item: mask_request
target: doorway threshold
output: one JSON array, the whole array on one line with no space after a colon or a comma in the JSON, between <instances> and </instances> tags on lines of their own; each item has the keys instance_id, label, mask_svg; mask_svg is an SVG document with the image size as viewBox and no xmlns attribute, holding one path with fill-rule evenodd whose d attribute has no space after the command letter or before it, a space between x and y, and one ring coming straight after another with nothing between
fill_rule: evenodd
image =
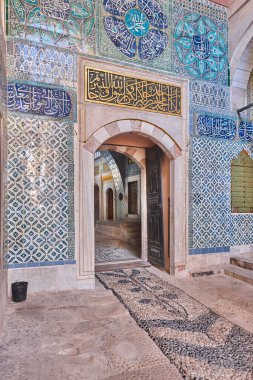
<instances>
[{"instance_id":1,"label":"doorway threshold","mask_svg":"<svg viewBox=\"0 0 253 380\"><path fill-rule=\"evenodd\" d=\"M95 266L95 272L111 271L112 270L119 269L123 269L142 268L146 268L151 266L149 262L138 259L134 260L126 260L110 262L96 263Z\"/></svg>"}]
</instances>

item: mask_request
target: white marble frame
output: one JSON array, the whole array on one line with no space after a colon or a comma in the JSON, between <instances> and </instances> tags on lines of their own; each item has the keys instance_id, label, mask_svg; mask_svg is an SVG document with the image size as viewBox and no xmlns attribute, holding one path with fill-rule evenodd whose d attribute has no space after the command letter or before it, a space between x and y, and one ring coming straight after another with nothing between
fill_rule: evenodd
<instances>
[{"instance_id":1,"label":"white marble frame","mask_svg":"<svg viewBox=\"0 0 253 380\"><path fill-rule=\"evenodd\" d=\"M95 269L94 208L94 153L111 137L124 133L137 133L147 137L154 142L167 154L171 161L171 185L170 192L171 196L170 237L171 273L177 275L181 274L186 271L188 251L188 158L189 128L188 107L189 85L188 80L179 79L159 74L155 74L136 69L135 76L177 85L182 87L182 117L168 115L101 104L85 102L84 97L84 70L86 66L118 72L128 75L132 75L132 70L122 66L99 62L93 59L79 58L79 77L78 106L79 126L76 130L75 143L75 213L76 236L75 241L78 274L78 279L95 280Z\"/></svg>"}]
</instances>

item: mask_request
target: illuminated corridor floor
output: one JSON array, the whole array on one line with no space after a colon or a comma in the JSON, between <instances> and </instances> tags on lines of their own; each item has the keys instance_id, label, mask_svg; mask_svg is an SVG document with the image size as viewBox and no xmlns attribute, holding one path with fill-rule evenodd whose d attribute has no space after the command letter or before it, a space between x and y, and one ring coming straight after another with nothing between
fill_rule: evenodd
<instances>
[{"instance_id":1,"label":"illuminated corridor floor","mask_svg":"<svg viewBox=\"0 0 253 380\"><path fill-rule=\"evenodd\" d=\"M140 246L135 246L114 237L109 236L96 231L95 238L95 259L96 263L113 262L118 261L138 259L141 257L141 250Z\"/></svg>"}]
</instances>

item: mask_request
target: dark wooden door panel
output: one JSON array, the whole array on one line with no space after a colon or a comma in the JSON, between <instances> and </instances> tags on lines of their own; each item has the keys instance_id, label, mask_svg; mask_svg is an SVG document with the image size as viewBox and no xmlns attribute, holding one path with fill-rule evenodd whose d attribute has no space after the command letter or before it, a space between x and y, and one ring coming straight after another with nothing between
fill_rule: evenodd
<instances>
[{"instance_id":1,"label":"dark wooden door panel","mask_svg":"<svg viewBox=\"0 0 253 380\"><path fill-rule=\"evenodd\" d=\"M162 193L161 182L161 162L162 152L159 147L155 146L156 147L148 148L146 150L146 156L147 178L147 207L148 229L148 260L153 264L157 266L164 267L164 250L163 227Z\"/></svg>"}]
</instances>

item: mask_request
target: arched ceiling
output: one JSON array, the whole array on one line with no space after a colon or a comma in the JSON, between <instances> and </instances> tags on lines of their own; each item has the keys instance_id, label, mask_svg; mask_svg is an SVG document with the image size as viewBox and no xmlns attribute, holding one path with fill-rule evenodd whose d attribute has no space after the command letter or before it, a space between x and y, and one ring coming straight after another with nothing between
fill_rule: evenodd
<instances>
[{"instance_id":1,"label":"arched ceiling","mask_svg":"<svg viewBox=\"0 0 253 380\"><path fill-rule=\"evenodd\" d=\"M253 0L234 0L228 9L229 31L229 42L230 60L231 80L231 84L242 88L246 88L244 84L248 81L249 75L253 67L252 52L253 24Z\"/></svg>"},{"instance_id":2,"label":"arched ceiling","mask_svg":"<svg viewBox=\"0 0 253 380\"><path fill-rule=\"evenodd\" d=\"M251 72L253 68L253 37L246 47L238 63L236 70L234 70L233 76L232 85L246 90L247 88L249 77Z\"/></svg>"}]
</instances>

